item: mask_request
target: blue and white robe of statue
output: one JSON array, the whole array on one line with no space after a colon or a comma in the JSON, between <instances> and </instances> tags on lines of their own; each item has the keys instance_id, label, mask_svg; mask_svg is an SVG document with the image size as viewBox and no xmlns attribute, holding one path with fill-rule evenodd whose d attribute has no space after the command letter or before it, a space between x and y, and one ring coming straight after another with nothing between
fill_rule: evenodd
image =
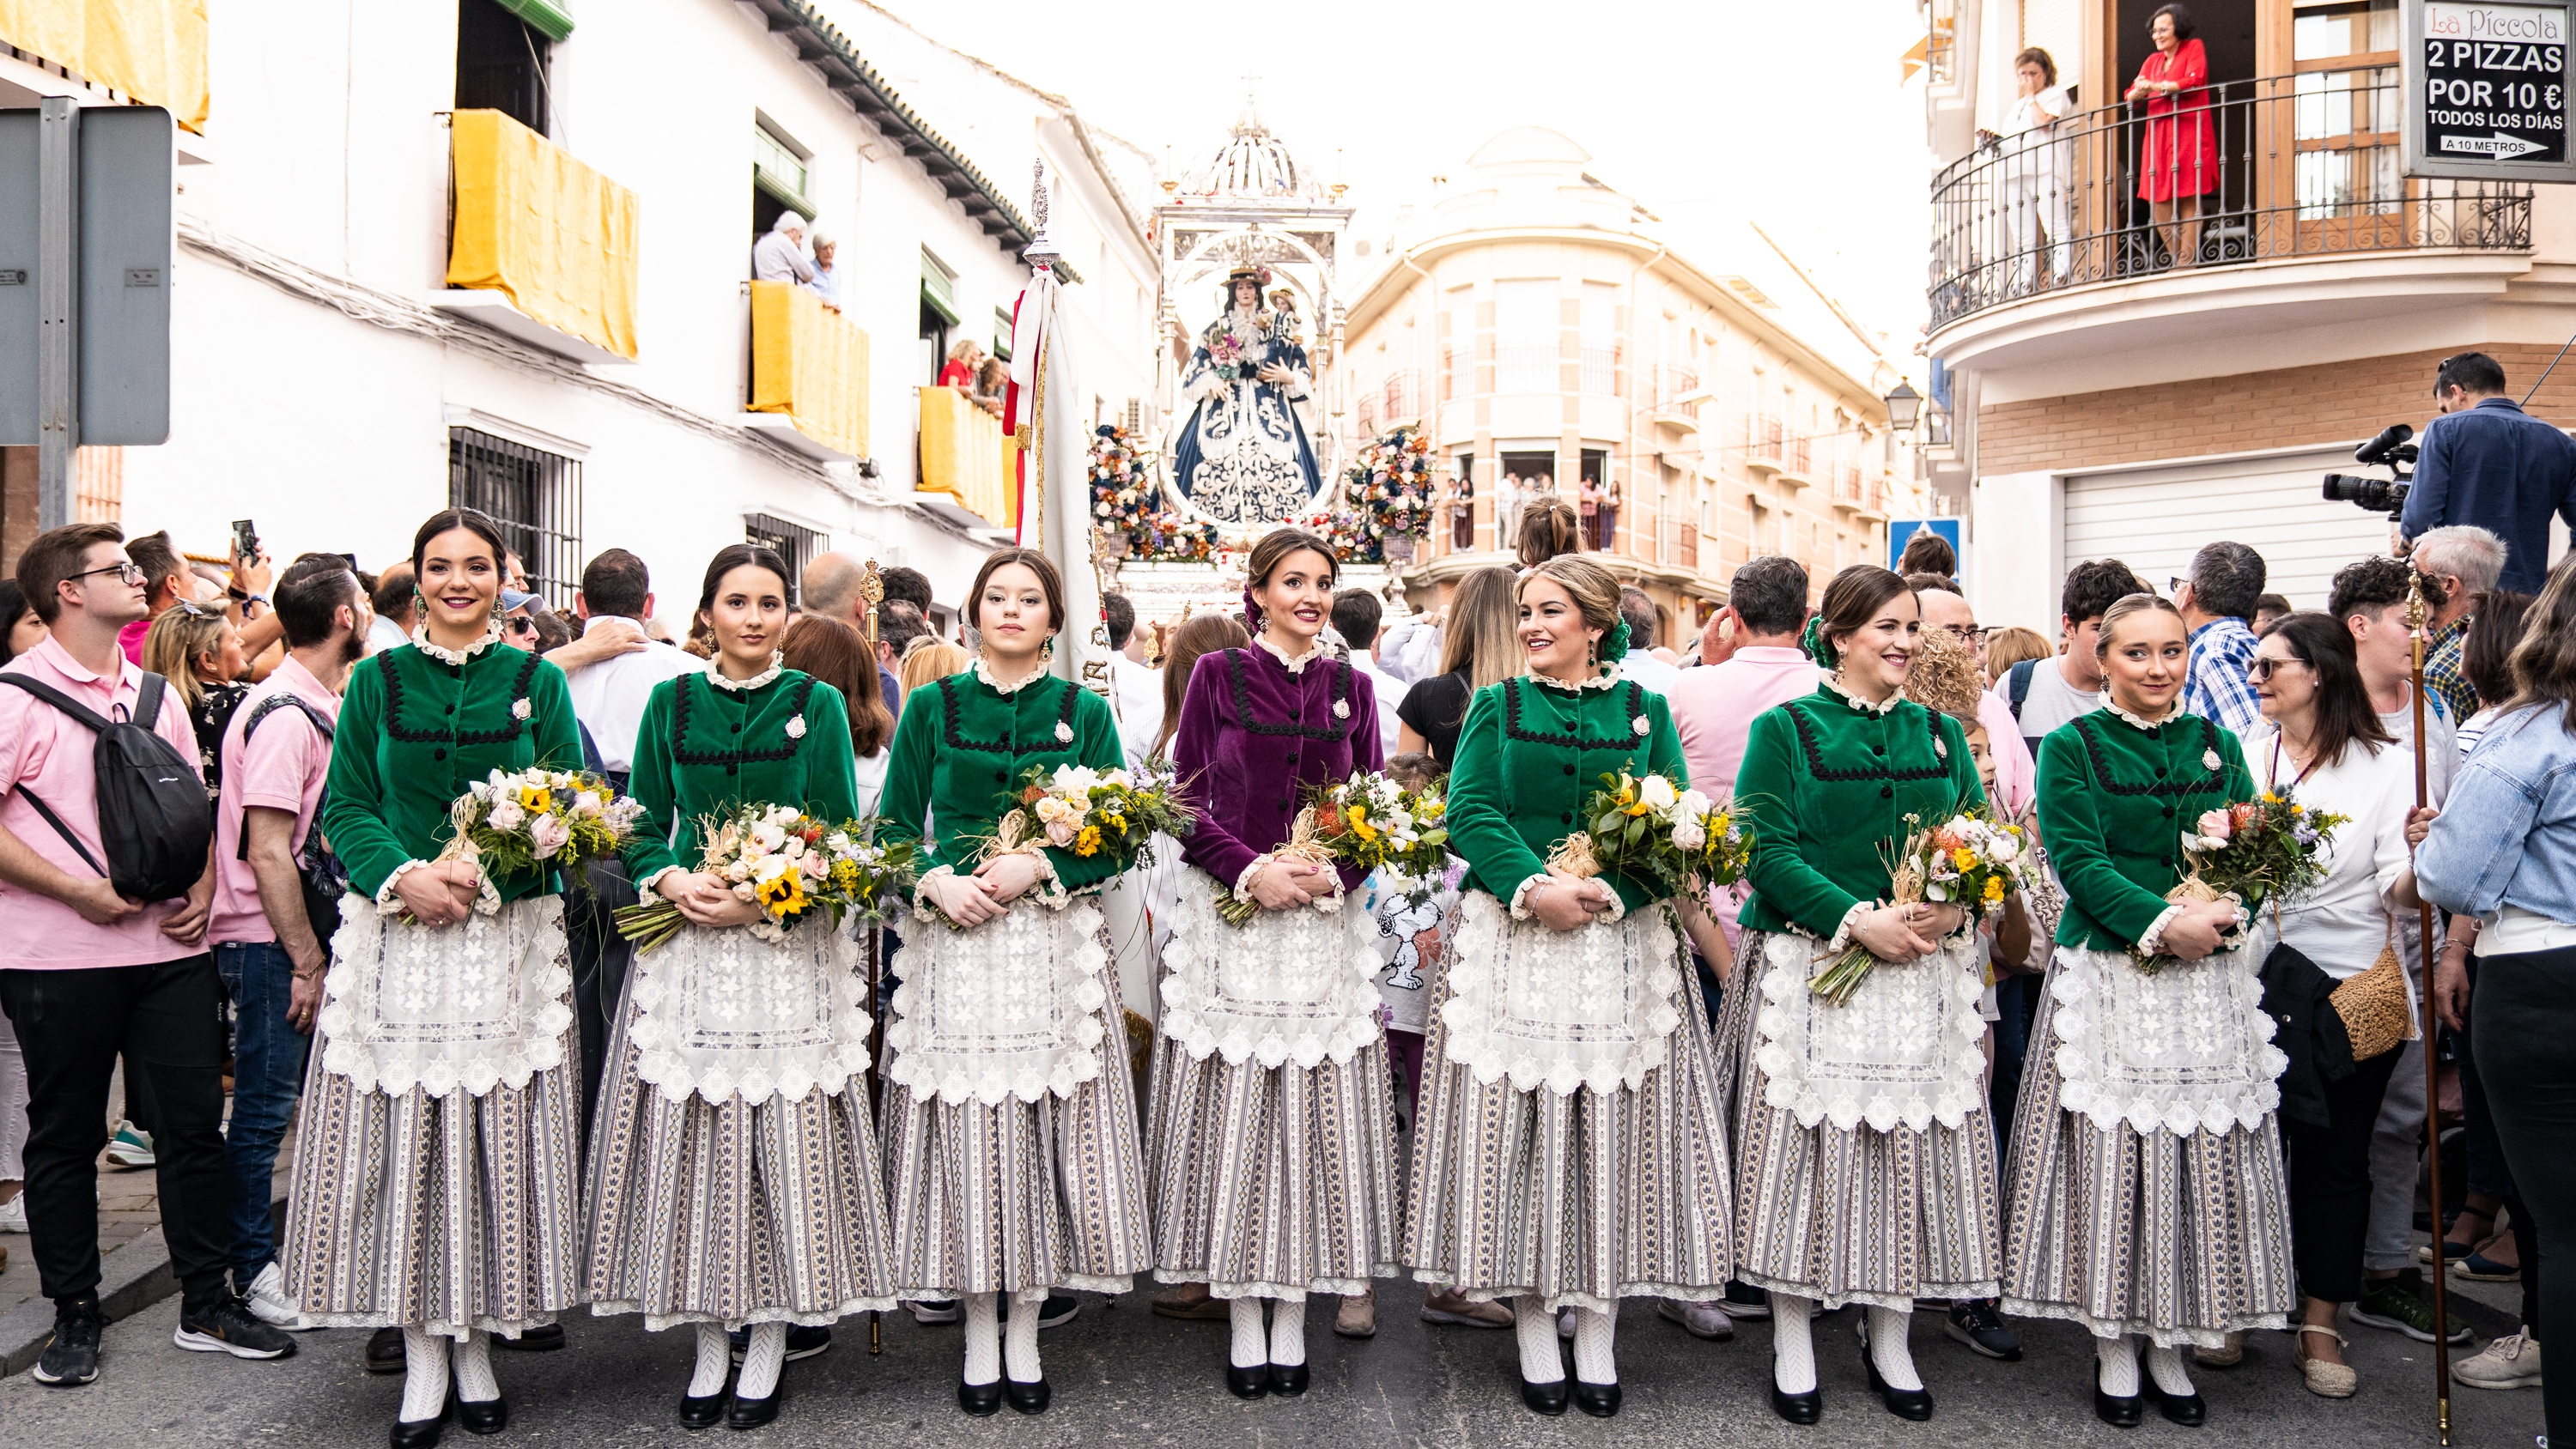
<instances>
[{"instance_id":1,"label":"blue and white robe of statue","mask_svg":"<svg viewBox=\"0 0 2576 1449\"><path fill-rule=\"evenodd\" d=\"M1311 511L1320 486L1319 464L1295 405L1311 393L1312 377L1307 355L1294 330L1281 326L1275 312L1236 310L1208 325L1182 379L1182 393L1197 404L1174 449L1175 480L1180 491L1201 513L1222 523L1276 522ZM1211 346L1230 332L1243 349L1235 381L1227 382L1212 359ZM1285 387L1257 380L1264 363L1275 363L1295 374L1293 383Z\"/></svg>"}]
</instances>

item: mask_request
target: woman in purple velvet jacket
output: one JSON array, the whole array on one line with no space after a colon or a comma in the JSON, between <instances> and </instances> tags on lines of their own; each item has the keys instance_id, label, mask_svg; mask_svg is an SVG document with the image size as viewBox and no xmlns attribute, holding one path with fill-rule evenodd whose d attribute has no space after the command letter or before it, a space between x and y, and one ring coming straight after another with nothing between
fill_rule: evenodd
<instances>
[{"instance_id":1,"label":"woman in purple velvet jacket","mask_svg":"<svg viewBox=\"0 0 2576 1449\"><path fill-rule=\"evenodd\" d=\"M1383 766L1372 684L1326 631L1337 567L1329 543L1304 530L1278 528L1252 548L1245 603L1253 644L1201 656L1190 677L1172 755L1198 815L1164 969L1146 1142L1159 1279L1203 1282L1232 1308L1231 1391L1243 1398L1305 1391L1304 1304L1308 1293L1366 1294L1373 1276L1393 1276L1400 1225L1394 1191L1392 1102L1364 911L1344 898L1362 877L1284 853L1309 788ZM1238 927L1218 907L1240 897L1260 908ZM1261 1299L1275 1300L1265 1337Z\"/></svg>"}]
</instances>

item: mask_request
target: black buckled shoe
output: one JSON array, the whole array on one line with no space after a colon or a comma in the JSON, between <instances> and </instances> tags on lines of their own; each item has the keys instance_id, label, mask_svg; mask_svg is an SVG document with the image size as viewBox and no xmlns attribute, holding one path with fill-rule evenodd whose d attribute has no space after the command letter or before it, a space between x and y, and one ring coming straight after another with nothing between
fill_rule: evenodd
<instances>
[{"instance_id":1,"label":"black buckled shoe","mask_svg":"<svg viewBox=\"0 0 2576 1449\"><path fill-rule=\"evenodd\" d=\"M1926 1421L1933 1415L1933 1398L1926 1389L1901 1390L1890 1387L1876 1368L1867 1340L1864 1326L1862 1354L1870 1388L1881 1396L1883 1404L1890 1413L1911 1421Z\"/></svg>"},{"instance_id":2,"label":"black buckled shoe","mask_svg":"<svg viewBox=\"0 0 2576 1449\"><path fill-rule=\"evenodd\" d=\"M702 1397L684 1394L680 1404L677 1422L685 1429L700 1430L713 1427L722 1421L729 1396L727 1389L721 1387L715 1394Z\"/></svg>"},{"instance_id":3,"label":"black buckled shoe","mask_svg":"<svg viewBox=\"0 0 2576 1449\"><path fill-rule=\"evenodd\" d=\"M726 1411L725 1420L727 1427L734 1430L750 1430L766 1425L777 1418L784 1395L784 1377L765 1398L747 1399L737 1393Z\"/></svg>"},{"instance_id":4,"label":"black buckled shoe","mask_svg":"<svg viewBox=\"0 0 2576 1449\"><path fill-rule=\"evenodd\" d=\"M984 1384L972 1384L961 1381L958 1387L958 1398L961 1409L970 1416L982 1417L997 1414L1002 1402L1002 1382L998 1379Z\"/></svg>"},{"instance_id":5,"label":"black buckled shoe","mask_svg":"<svg viewBox=\"0 0 2576 1449\"><path fill-rule=\"evenodd\" d=\"M1543 1383L1534 1383L1525 1379L1520 1380L1521 1394L1524 1404L1535 1413L1551 1417L1564 1415L1569 1401L1569 1381L1563 1378Z\"/></svg>"},{"instance_id":6,"label":"black buckled shoe","mask_svg":"<svg viewBox=\"0 0 2576 1449\"><path fill-rule=\"evenodd\" d=\"M490 1335L492 1346L500 1349L523 1352L543 1352L558 1351L565 1347L565 1330L559 1322L527 1327L516 1339L497 1332Z\"/></svg>"},{"instance_id":7,"label":"black buckled shoe","mask_svg":"<svg viewBox=\"0 0 2576 1449\"><path fill-rule=\"evenodd\" d=\"M455 1409L452 1393L435 1417L424 1420L397 1420L393 1425L390 1436L391 1449L430 1449L441 1442L444 1425Z\"/></svg>"},{"instance_id":8,"label":"black buckled shoe","mask_svg":"<svg viewBox=\"0 0 2576 1449\"><path fill-rule=\"evenodd\" d=\"M1247 1367L1229 1364L1226 1373L1226 1383L1229 1390L1236 1397L1247 1400L1263 1398L1268 1390L1268 1368L1266 1364Z\"/></svg>"},{"instance_id":9,"label":"black buckled shoe","mask_svg":"<svg viewBox=\"0 0 2576 1449\"><path fill-rule=\"evenodd\" d=\"M1613 1416L1618 1412L1622 1399L1621 1386L1615 1382L1608 1384L1594 1384L1576 1379L1571 1394L1574 1405L1587 1415L1604 1418Z\"/></svg>"},{"instance_id":10,"label":"black buckled shoe","mask_svg":"<svg viewBox=\"0 0 2576 1449\"><path fill-rule=\"evenodd\" d=\"M2163 1392L2150 1375L2142 1375L2142 1397L2154 1400L2163 1416L2171 1422L2184 1427L2201 1427L2206 1421L2206 1405L2202 1397L2195 1392L2187 1395L2170 1395Z\"/></svg>"},{"instance_id":11,"label":"black buckled shoe","mask_svg":"<svg viewBox=\"0 0 2576 1449\"><path fill-rule=\"evenodd\" d=\"M2094 1407L2097 1418L2113 1427L2126 1429L2138 1427L2142 1421L2142 1398L2136 1395L2123 1397L2111 1395L2100 1387L2097 1381L2094 1397Z\"/></svg>"},{"instance_id":12,"label":"black buckled shoe","mask_svg":"<svg viewBox=\"0 0 2576 1449\"><path fill-rule=\"evenodd\" d=\"M1044 1413L1051 1403L1051 1385L1043 1378L1029 1383L1006 1378L1003 1382L1005 1400L1014 1410L1025 1415L1036 1415Z\"/></svg>"},{"instance_id":13,"label":"black buckled shoe","mask_svg":"<svg viewBox=\"0 0 2576 1449\"><path fill-rule=\"evenodd\" d=\"M1286 1397L1300 1396L1306 1391L1310 1380L1310 1372L1307 1364L1281 1365L1274 1363L1267 1368L1267 1383L1270 1394Z\"/></svg>"},{"instance_id":14,"label":"black buckled shoe","mask_svg":"<svg viewBox=\"0 0 2576 1449\"><path fill-rule=\"evenodd\" d=\"M1775 1380L1770 1387L1770 1399L1773 1410L1782 1420L1793 1424L1810 1425L1819 1421L1821 1413L1821 1389L1814 1388L1794 1394L1782 1390Z\"/></svg>"},{"instance_id":15,"label":"black buckled shoe","mask_svg":"<svg viewBox=\"0 0 2576 1449\"><path fill-rule=\"evenodd\" d=\"M459 1426L469 1433L480 1435L498 1434L507 1428L508 1410L506 1399L501 1397L483 1401L468 1401L457 1398L451 1389L451 1399Z\"/></svg>"}]
</instances>

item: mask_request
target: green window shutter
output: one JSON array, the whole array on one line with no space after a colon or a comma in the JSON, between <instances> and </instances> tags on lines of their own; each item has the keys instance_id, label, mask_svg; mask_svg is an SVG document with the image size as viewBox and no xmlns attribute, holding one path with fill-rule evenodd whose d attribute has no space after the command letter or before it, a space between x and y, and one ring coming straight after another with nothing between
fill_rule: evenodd
<instances>
[{"instance_id":1,"label":"green window shutter","mask_svg":"<svg viewBox=\"0 0 2576 1449\"><path fill-rule=\"evenodd\" d=\"M923 302L952 326L960 324L963 318L955 303L953 274L925 250L921 260L921 293Z\"/></svg>"},{"instance_id":2,"label":"green window shutter","mask_svg":"<svg viewBox=\"0 0 2576 1449\"><path fill-rule=\"evenodd\" d=\"M1012 360L1013 319L1010 309L997 307L995 311L995 342L990 350L993 356L1006 363Z\"/></svg>"},{"instance_id":3,"label":"green window shutter","mask_svg":"<svg viewBox=\"0 0 2576 1449\"><path fill-rule=\"evenodd\" d=\"M560 42L568 38L574 28L574 20L565 5L555 0L496 0L502 8L521 19L551 41Z\"/></svg>"},{"instance_id":4,"label":"green window shutter","mask_svg":"<svg viewBox=\"0 0 2576 1449\"><path fill-rule=\"evenodd\" d=\"M810 221L816 216L816 209L805 197L807 174L805 161L766 128L756 125L754 131L755 186L762 193Z\"/></svg>"}]
</instances>

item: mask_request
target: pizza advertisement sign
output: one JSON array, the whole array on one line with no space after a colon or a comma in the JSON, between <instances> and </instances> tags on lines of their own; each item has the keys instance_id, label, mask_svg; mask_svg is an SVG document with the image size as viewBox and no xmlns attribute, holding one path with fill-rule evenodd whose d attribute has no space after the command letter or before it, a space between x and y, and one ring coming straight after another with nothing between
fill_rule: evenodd
<instances>
[{"instance_id":1,"label":"pizza advertisement sign","mask_svg":"<svg viewBox=\"0 0 2576 1449\"><path fill-rule=\"evenodd\" d=\"M2542 3L2485 3L2481 0L2402 0L2403 170L2411 177L2558 182L2576 181L2576 149L2570 142L2571 116L2576 116L2576 71L2571 70L2570 35L2576 28L2576 0L2546 0Z\"/></svg>"}]
</instances>

